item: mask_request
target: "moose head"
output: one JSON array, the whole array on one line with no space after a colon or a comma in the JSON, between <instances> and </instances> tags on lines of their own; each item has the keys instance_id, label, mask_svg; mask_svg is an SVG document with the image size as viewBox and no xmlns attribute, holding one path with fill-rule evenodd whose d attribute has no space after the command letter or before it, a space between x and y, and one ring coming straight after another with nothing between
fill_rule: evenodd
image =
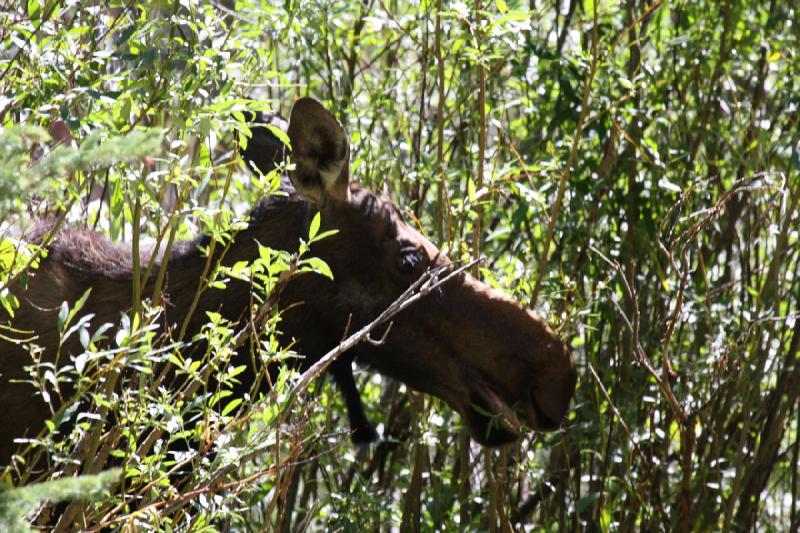
<instances>
[{"instance_id":1,"label":"moose head","mask_svg":"<svg viewBox=\"0 0 800 533\"><path fill-rule=\"evenodd\" d=\"M500 445L518 438L520 414L526 425L535 430L553 430L561 424L577 381L573 363L564 342L537 315L506 295L463 272L394 319L392 328L382 345L363 344L352 351L353 359L416 389L443 399L462 414L473 438L484 445ZM335 276L333 283L321 277L297 281L288 292L286 300L305 303L286 312L284 330L300 340L301 349L318 357L337 343L349 320L357 328L375 318L428 269L451 266L452 262L415 228L406 223L397 207L389 200L365 189L349 179L349 139L340 123L316 100L303 97L293 105L287 133L291 142L291 160L296 167L288 175L302 202L319 211L324 225L339 232L315 245L313 253L327 262Z\"/></svg>"}]
</instances>

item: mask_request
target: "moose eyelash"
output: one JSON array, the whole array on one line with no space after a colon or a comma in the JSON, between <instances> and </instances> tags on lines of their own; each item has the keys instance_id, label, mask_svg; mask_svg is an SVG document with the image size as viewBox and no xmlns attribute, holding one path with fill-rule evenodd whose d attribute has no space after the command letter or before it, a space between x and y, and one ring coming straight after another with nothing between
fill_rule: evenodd
<instances>
[{"instance_id":1,"label":"moose eyelash","mask_svg":"<svg viewBox=\"0 0 800 533\"><path fill-rule=\"evenodd\" d=\"M400 266L402 270L406 270L410 272L416 270L417 266L424 261L421 252L415 247L408 247L406 248L402 248L400 252L401 256Z\"/></svg>"}]
</instances>

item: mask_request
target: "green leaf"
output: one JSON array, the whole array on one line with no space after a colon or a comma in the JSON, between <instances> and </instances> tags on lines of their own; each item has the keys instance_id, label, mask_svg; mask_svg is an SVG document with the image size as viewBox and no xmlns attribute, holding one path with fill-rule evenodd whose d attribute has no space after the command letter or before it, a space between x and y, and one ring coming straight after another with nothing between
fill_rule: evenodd
<instances>
[{"instance_id":1,"label":"green leaf","mask_svg":"<svg viewBox=\"0 0 800 533\"><path fill-rule=\"evenodd\" d=\"M317 212L311 222L309 229L309 233L308 237L310 242L313 241L319 230L321 221L320 213Z\"/></svg>"},{"instance_id":2,"label":"green leaf","mask_svg":"<svg viewBox=\"0 0 800 533\"><path fill-rule=\"evenodd\" d=\"M27 5L27 14L30 19L35 20L39 18L41 4L39 0L28 0Z\"/></svg>"},{"instance_id":3,"label":"green leaf","mask_svg":"<svg viewBox=\"0 0 800 533\"><path fill-rule=\"evenodd\" d=\"M289 138L287 134L281 129L271 124L267 124L266 126L269 131L274 135L291 151L291 143Z\"/></svg>"},{"instance_id":4,"label":"green leaf","mask_svg":"<svg viewBox=\"0 0 800 533\"><path fill-rule=\"evenodd\" d=\"M227 415L242 403L242 398L237 398L235 399L234 399L225 406L222 411L221 414L223 417Z\"/></svg>"},{"instance_id":5,"label":"green leaf","mask_svg":"<svg viewBox=\"0 0 800 533\"><path fill-rule=\"evenodd\" d=\"M73 307L72 311L70 315L73 316L81 310L84 306L87 300L91 293L92 290L90 286L75 303Z\"/></svg>"},{"instance_id":6,"label":"green leaf","mask_svg":"<svg viewBox=\"0 0 800 533\"><path fill-rule=\"evenodd\" d=\"M335 229L331 230L327 230L323 232L318 234L314 239L314 242L317 242L326 238L330 236L334 235L338 233L338 229Z\"/></svg>"},{"instance_id":7,"label":"green leaf","mask_svg":"<svg viewBox=\"0 0 800 533\"><path fill-rule=\"evenodd\" d=\"M313 271L318 273L332 280L333 280L333 276L332 272L327 264L321 259L314 257L302 261L304 264Z\"/></svg>"},{"instance_id":8,"label":"green leaf","mask_svg":"<svg viewBox=\"0 0 800 533\"><path fill-rule=\"evenodd\" d=\"M258 243L259 257L260 259L268 264L271 259L271 249Z\"/></svg>"},{"instance_id":9,"label":"green leaf","mask_svg":"<svg viewBox=\"0 0 800 533\"><path fill-rule=\"evenodd\" d=\"M59 333L63 332L65 326L69 315L69 308L68 304L65 300L61 305L58 315L57 320L57 328Z\"/></svg>"},{"instance_id":10,"label":"green leaf","mask_svg":"<svg viewBox=\"0 0 800 533\"><path fill-rule=\"evenodd\" d=\"M211 125L212 127L211 120L207 117L201 117L199 125L199 130L202 136L208 136L211 130Z\"/></svg>"},{"instance_id":11,"label":"green leaf","mask_svg":"<svg viewBox=\"0 0 800 533\"><path fill-rule=\"evenodd\" d=\"M11 318L14 318L14 310L19 307L19 302L15 295L10 292L6 294L0 294L0 303L6 311Z\"/></svg>"}]
</instances>

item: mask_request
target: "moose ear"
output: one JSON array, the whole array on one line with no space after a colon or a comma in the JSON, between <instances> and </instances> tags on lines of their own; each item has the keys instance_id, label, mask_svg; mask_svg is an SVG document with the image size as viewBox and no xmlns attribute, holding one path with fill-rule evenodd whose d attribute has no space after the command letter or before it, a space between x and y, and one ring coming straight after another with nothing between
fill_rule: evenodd
<instances>
[{"instance_id":1,"label":"moose ear","mask_svg":"<svg viewBox=\"0 0 800 533\"><path fill-rule=\"evenodd\" d=\"M244 120L249 125L252 135L245 148L241 150L241 155L248 165L258 170L265 175L274 169L283 161L284 153L284 143L265 125L271 125L285 132L287 128L287 123L279 114L268 112L256 112L244 111Z\"/></svg>"},{"instance_id":2,"label":"moose ear","mask_svg":"<svg viewBox=\"0 0 800 533\"><path fill-rule=\"evenodd\" d=\"M296 190L321 208L330 200L337 202L346 202L349 196L349 146L348 137L342 125L316 99L305 97L296 101L292 109L289 121L288 134L292 148L291 159L295 166L289 177Z\"/></svg>"}]
</instances>

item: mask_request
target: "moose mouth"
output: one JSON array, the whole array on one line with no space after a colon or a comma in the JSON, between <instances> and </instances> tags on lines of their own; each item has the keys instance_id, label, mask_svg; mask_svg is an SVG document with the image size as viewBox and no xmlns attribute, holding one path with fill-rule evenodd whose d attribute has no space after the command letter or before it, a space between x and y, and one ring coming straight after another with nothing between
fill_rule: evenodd
<instances>
[{"instance_id":1,"label":"moose mouth","mask_svg":"<svg viewBox=\"0 0 800 533\"><path fill-rule=\"evenodd\" d=\"M481 444L487 446L499 446L510 443L518 439L521 433L521 423L515 411L492 390L485 387L482 391L471 393L471 403L468 409L467 422L472 438Z\"/></svg>"},{"instance_id":2,"label":"moose mouth","mask_svg":"<svg viewBox=\"0 0 800 533\"><path fill-rule=\"evenodd\" d=\"M471 402L466 419L472 438L484 446L495 447L516 441L520 436L523 430L523 424L520 420L520 415L524 416L524 426L532 429L545 431L557 429L560 424L546 415L536 401L534 391L530 390L530 396L527 402L517 402L512 406L490 387L483 387L478 391L474 391L471 395Z\"/></svg>"}]
</instances>

